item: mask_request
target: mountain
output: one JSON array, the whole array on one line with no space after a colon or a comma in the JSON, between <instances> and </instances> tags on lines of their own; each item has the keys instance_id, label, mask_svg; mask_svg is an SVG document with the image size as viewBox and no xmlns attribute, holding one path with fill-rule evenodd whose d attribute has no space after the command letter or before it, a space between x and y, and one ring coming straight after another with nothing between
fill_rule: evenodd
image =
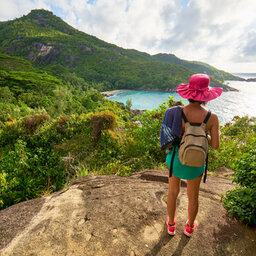
<instances>
[{"instance_id":1,"label":"mountain","mask_svg":"<svg viewBox=\"0 0 256 256\"><path fill-rule=\"evenodd\" d=\"M177 87L177 84L188 81L190 76L194 73L202 70L212 76L212 86L222 86L227 89L219 80L236 78L230 74L214 69L214 73L210 68L206 69L206 64L195 63L188 65L189 62L184 61L181 64L168 60L172 58L163 58L157 55L153 56L145 53L130 49L124 49L115 45L105 42L95 37L82 32L72 27L51 12L46 10L32 10L28 15L10 21L0 22L0 52L9 55L22 57L32 62L35 67L52 75L60 77L67 74L74 74L79 77L92 84L102 82L100 90L124 89L148 89L171 90ZM173 59L178 58L173 55Z\"/></svg>"},{"instance_id":2,"label":"mountain","mask_svg":"<svg viewBox=\"0 0 256 256\"><path fill-rule=\"evenodd\" d=\"M191 70L197 73L204 73L214 77L219 80L221 81L226 80L245 80L237 76L235 76L227 72L220 70L217 69L209 64L197 61L187 61L179 58L172 54L158 53L160 54L158 54L151 56L157 60L167 63L169 63L186 67Z\"/></svg>"}]
</instances>

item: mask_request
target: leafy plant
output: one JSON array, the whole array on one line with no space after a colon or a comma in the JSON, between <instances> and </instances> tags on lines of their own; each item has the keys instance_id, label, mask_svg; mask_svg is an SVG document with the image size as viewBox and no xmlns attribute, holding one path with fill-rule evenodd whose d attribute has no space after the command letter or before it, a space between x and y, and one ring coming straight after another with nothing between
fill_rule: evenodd
<instances>
[{"instance_id":1,"label":"leafy plant","mask_svg":"<svg viewBox=\"0 0 256 256\"><path fill-rule=\"evenodd\" d=\"M116 115L111 112L107 110L102 112L92 114L90 124L92 128L93 136L95 139L99 139L103 130L112 130L116 127L118 118Z\"/></svg>"},{"instance_id":2,"label":"leafy plant","mask_svg":"<svg viewBox=\"0 0 256 256\"><path fill-rule=\"evenodd\" d=\"M132 100L131 98L127 99L126 104L126 106L129 108L127 109L131 109L132 105Z\"/></svg>"},{"instance_id":3,"label":"leafy plant","mask_svg":"<svg viewBox=\"0 0 256 256\"><path fill-rule=\"evenodd\" d=\"M234 174L233 182L237 183L237 187L234 189L227 192L223 199L224 206L228 209L229 214L238 218L242 221L248 224L256 224L256 146L255 119L253 118L243 117L245 118L236 118L234 124L228 124L225 131L225 135L230 134L232 138L237 140L237 144L233 150L233 155L230 155L231 159L230 162L233 170L235 171ZM228 145L230 146L230 142Z\"/></svg>"}]
</instances>

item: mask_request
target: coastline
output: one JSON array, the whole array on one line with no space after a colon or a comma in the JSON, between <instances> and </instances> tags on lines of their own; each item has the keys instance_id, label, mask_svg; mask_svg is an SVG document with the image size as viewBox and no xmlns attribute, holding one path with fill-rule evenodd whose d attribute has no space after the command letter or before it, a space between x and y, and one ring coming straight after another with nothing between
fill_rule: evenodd
<instances>
[{"instance_id":1,"label":"coastline","mask_svg":"<svg viewBox=\"0 0 256 256\"><path fill-rule=\"evenodd\" d=\"M109 91L100 92L103 96L107 97L107 98L115 95L122 92L135 91L151 91L172 92L176 92L176 88L162 89L150 88L146 88L140 89L142 88L138 88L136 89L124 89ZM224 92L231 91L238 91L238 90L230 86L229 85L229 81L225 81L228 83L223 84L226 86L222 87ZM215 87L214 85L213 87Z\"/></svg>"},{"instance_id":2,"label":"coastline","mask_svg":"<svg viewBox=\"0 0 256 256\"><path fill-rule=\"evenodd\" d=\"M120 89L122 90L118 90L108 91L100 92L103 96L108 97L114 96L116 94L121 92L134 91L130 89Z\"/></svg>"},{"instance_id":3,"label":"coastline","mask_svg":"<svg viewBox=\"0 0 256 256\"><path fill-rule=\"evenodd\" d=\"M116 94L121 92L136 91L154 91L159 92L157 91L166 92L176 92L176 89L170 88L172 89L158 89L146 88L142 89L138 88L139 89L124 89L109 91L100 92L103 96L108 97L114 96Z\"/></svg>"}]
</instances>

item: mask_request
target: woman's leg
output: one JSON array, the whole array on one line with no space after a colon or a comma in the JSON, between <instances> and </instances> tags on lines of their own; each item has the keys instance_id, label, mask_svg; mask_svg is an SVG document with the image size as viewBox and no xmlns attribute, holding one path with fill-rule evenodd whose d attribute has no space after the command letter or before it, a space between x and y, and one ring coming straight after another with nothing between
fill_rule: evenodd
<instances>
[{"instance_id":1,"label":"woman's leg","mask_svg":"<svg viewBox=\"0 0 256 256\"><path fill-rule=\"evenodd\" d=\"M176 208L177 199L180 189L180 178L175 177L177 176L171 175L173 176L169 178L169 184L167 202L167 208L169 219L169 224L174 224L174 220Z\"/></svg>"},{"instance_id":2,"label":"woman's leg","mask_svg":"<svg viewBox=\"0 0 256 256\"><path fill-rule=\"evenodd\" d=\"M198 207L199 203L198 201L199 195L199 189L202 176L202 175L192 180L187 180L187 187L188 205L188 214L189 226L192 227L198 211Z\"/></svg>"}]
</instances>

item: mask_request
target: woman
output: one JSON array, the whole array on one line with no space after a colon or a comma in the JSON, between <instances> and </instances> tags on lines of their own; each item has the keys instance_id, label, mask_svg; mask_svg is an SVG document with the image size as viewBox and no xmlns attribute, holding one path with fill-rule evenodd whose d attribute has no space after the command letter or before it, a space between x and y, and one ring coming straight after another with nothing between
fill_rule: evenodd
<instances>
[{"instance_id":1,"label":"woman","mask_svg":"<svg viewBox=\"0 0 256 256\"><path fill-rule=\"evenodd\" d=\"M176 224L175 215L177 199L180 189L181 179L187 179L188 210L188 218L184 232L188 237L191 237L193 232L197 225L195 220L198 210L198 201L200 184L205 167L205 165L201 167L192 167L181 164L178 155L178 150L174 150L175 146L174 146L167 156L166 161L169 168L170 169L172 154L174 153L173 159L172 174L169 175L169 183L167 203L168 216L167 219L168 233L174 236ZM222 88L213 88L209 87L210 80L209 76L202 74L197 74L190 77L189 84L180 84L176 92L182 97L189 100L189 104L182 108L182 110L185 116L190 123L202 123L205 119L208 113L208 112L204 107L207 102L220 96L222 92ZM213 149L217 149L219 146L219 121L217 115L212 112L205 126L206 134L209 134L208 139L209 144ZM180 114L180 122L181 124L180 139L185 130L185 123ZM172 120L172 111L169 111L169 116Z\"/></svg>"}]
</instances>

